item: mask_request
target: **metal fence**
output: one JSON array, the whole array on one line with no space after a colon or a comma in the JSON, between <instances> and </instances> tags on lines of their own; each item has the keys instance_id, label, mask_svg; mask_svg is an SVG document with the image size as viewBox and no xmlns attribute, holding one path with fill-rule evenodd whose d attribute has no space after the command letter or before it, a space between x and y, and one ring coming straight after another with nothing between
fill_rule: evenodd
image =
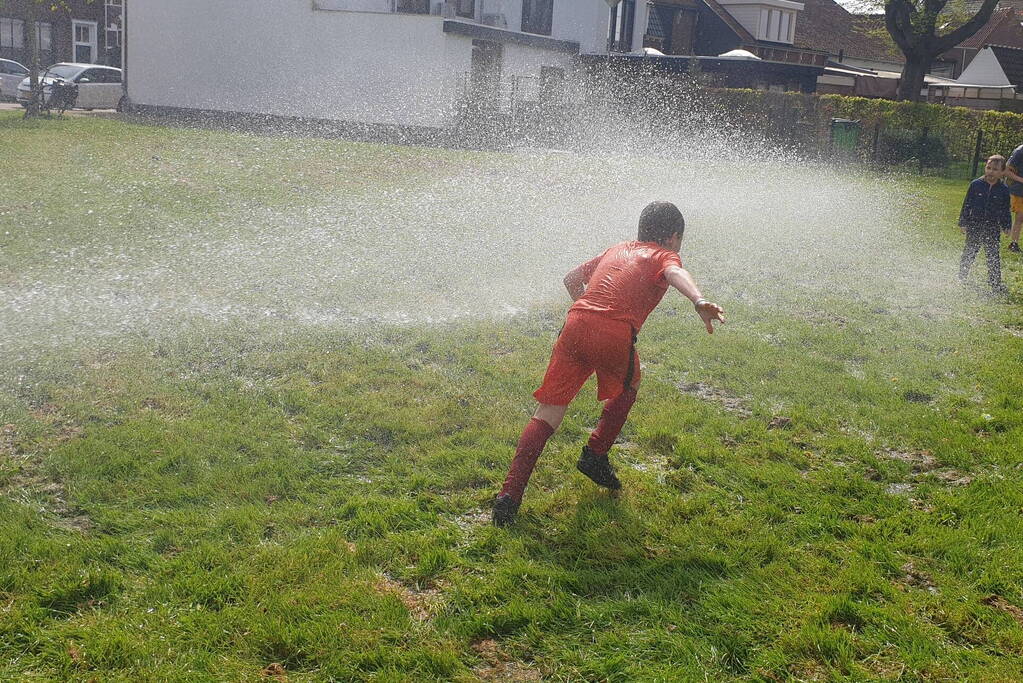
<instances>
[{"instance_id":1,"label":"metal fence","mask_svg":"<svg viewBox=\"0 0 1023 683\"><path fill-rule=\"evenodd\" d=\"M925 175L963 179L977 177L982 171L984 161L989 155L1000 154L1007 158L1014 148L1023 143L1023 132L1017 135L1006 132L990 132L976 127L953 130L943 129L889 127L881 123L863 126L857 121L834 119L829 124L825 147L833 154L860 161L875 167L899 169Z\"/></svg>"}]
</instances>

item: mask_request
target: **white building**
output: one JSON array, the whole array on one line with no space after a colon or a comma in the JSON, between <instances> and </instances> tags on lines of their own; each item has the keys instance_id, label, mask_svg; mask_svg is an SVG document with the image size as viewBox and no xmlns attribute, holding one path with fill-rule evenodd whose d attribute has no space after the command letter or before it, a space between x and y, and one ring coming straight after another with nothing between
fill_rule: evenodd
<instances>
[{"instance_id":1,"label":"white building","mask_svg":"<svg viewBox=\"0 0 1023 683\"><path fill-rule=\"evenodd\" d=\"M625 0L613 11L604 0L189 0L131 0L127 3L125 60L128 97L135 106L320 118L379 125L443 128L454 125L469 92L498 105L509 98L539 98L547 87L558 84L578 54L605 54L611 42L641 45L647 5Z\"/></svg>"}]
</instances>

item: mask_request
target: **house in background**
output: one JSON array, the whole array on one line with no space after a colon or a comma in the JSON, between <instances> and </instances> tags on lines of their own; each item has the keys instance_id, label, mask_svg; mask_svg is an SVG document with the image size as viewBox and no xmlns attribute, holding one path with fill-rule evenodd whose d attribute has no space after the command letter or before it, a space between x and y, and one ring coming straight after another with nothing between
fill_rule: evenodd
<instances>
[{"instance_id":1,"label":"house in background","mask_svg":"<svg viewBox=\"0 0 1023 683\"><path fill-rule=\"evenodd\" d=\"M697 68L704 73L717 75L719 84L724 86L808 92L815 92L817 79L826 69L827 52L797 44L795 37L804 3L790 0L656 0L648 4L642 46L646 60L664 70L678 72Z\"/></svg>"},{"instance_id":2,"label":"house in background","mask_svg":"<svg viewBox=\"0 0 1023 683\"><path fill-rule=\"evenodd\" d=\"M973 35L942 56L941 61L949 65L944 73L936 72L934 73L954 79L960 77L971 62L981 51L988 47L995 46L1018 50L1023 48L1023 2L1001 3L987 23Z\"/></svg>"},{"instance_id":3,"label":"house in background","mask_svg":"<svg viewBox=\"0 0 1023 683\"><path fill-rule=\"evenodd\" d=\"M500 114L508 102L538 102L556 93L580 53L607 53L612 11L603 0L216 0L131 0L126 8L126 89L132 105L146 110L193 110L332 120L362 124L445 130L459 125L469 101L480 116ZM618 17L613 28L623 40L630 27Z\"/></svg>"},{"instance_id":4,"label":"house in background","mask_svg":"<svg viewBox=\"0 0 1023 683\"><path fill-rule=\"evenodd\" d=\"M38 3L36 27L27 26L25 20L27 0L7 0L0 4L0 57L17 61L25 65L30 66L32 40L38 40L40 66L45 67L58 62L80 62L120 66L123 37L122 14L124 0L65 0L62 6Z\"/></svg>"},{"instance_id":5,"label":"house in background","mask_svg":"<svg viewBox=\"0 0 1023 683\"><path fill-rule=\"evenodd\" d=\"M1003 3L980 30L931 64L921 93L928 101L981 109L1021 110L1023 102L1018 94L1023 92L1023 0L1011 0ZM828 51L834 69L819 79L817 92L885 98L895 98L904 62L902 54L887 37L883 15L854 15L831 0L804 0L804 10L797 28L796 43ZM970 65L979 55L983 58L970 70Z\"/></svg>"},{"instance_id":6,"label":"house in background","mask_svg":"<svg viewBox=\"0 0 1023 683\"><path fill-rule=\"evenodd\" d=\"M831 68L818 79L818 92L871 97L895 97L897 84L904 62L901 52L889 41L882 38L880 32L885 31L883 17L853 14L833 0L804 0L804 8L797 27L795 38L797 44L827 52Z\"/></svg>"}]
</instances>

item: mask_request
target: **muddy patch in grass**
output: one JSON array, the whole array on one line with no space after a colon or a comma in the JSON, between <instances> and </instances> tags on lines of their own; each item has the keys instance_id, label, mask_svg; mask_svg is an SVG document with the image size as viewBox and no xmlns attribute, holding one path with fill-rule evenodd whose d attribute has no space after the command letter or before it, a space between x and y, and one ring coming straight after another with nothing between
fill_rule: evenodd
<instances>
[{"instance_id":1,"label":"muddy patch in grass","mask_svg":"<svg viewBox=\"0 0 1023 683\"><path fill-rule=\"evenodd\" d=\"M727 411L744 418L752 417L752 411L746 404L745 400L726 391L703 382L679 382L676 386L683 393L701 400L717 404Z\"/></svg>"},{"instance_id":2,"label":"muddy patch in grass","mask_svg":"<svg viewBox=\"0 0 1023 683\"><path fill-rule=\"evenodd\" d=\"M288 678L285 667L279 663L275 662L266 666L260 673L263 678L272 679L283 682L288 681Z\"/></svg>"},{"instance_id":3,"label":"muddy patch in grass","mask_svg":"<svg viewBox=\"0 0 1023 683\"><path fill-rule=\"evenodd\" d=\"M923 589L931 593L938 593L938 588L930 576L916 567L912 561L908 561L899 568L903 573L896 583L904 590L911 588Z\"/></svg>"},{"instance_id":4,"label":"muddy patch in grass","mask_svg":"<svg viewBox=\"0 0 1023 683\"><path fill-rule=\"evenodd\" d=\"M505 681L510 682L538 681L543 680L539 672L526 664L512 659L500 646L494 639L485 639L474 642L471 647L486 664L475 668L474 672L482 681Z\"/></svg>"},{"instance_id":5,"label":"muddy patch in grass","mask_svg":"<svg viewBox=\"0 0 1023 683\"><path fill-rule=\"evenodd\" d=\"M420 622L429 621L443 603L443 593L438 587L432 587L420 589L407 586L385 573L379 575L373 584L373 590L379 594L392 594L398 597L413 618Z\"/></svg>"},{"instance_id":6,"label":"muddy patch in grass","mask_svg":"<svg viewBox=\"0 0 1023 683\"><path fill-rule=\"evenodd\" d=\"M92 528L92 521L84 512L69 503L67 488L63 482L46 474L38 454L22 453L19 443L17 427L11 423L0 428L0 464L11 471L5 482L0 483L0 495L35 510L61 528L85 532ZM56 443L69 440L81 433L78 428L65 421L57 409L41 411L36 419L52 418L56 426L54 438Z\"/></svg>"},{"instance_id":7,"label":"muddy patch in grass","mask_svg":"<svg viewBox=\"0 0 1023 683\"><path fill-rule=\"evenodd\" d=\"M930 474L941 482L949 486L964 486L970 484L973 480L973 476L954 469L944 469L931 472Z\"/></svg>"},{"instance_id":8,"label":"muddy patch in grass","mask_svg":"<svg viewBox=\"0 0 1023 683\"><path fill-rule=\"evenodd\" d=\"M911 491L919 481L931 478L942 484L949 486L964 486L970 484L975 478L971 475L952 468L939 468L939 464L929 450L904 450L885 448L876 452L877 457L902 462L910 465L912 482L902 482L890 484L887 489L889 494L899 494Z\"/></svg>"},{"instance_id":9,"label":"muddy patch in grass","mask_svg":"<svg viewBox=\"0 0 1023 683\"><path fill-rule=\"evenodd\" d=\"M1000 596L996 595L991 595L982 600L983 603L1008 614L1021 626L1023 626L1023 609L1009 602Z\"/></svg>"},{"instance_id":10,"label":"muddy patch in grass","mask_svg":"<svg viewBox=\"0 0 1023 683\"><path fill-rule=\"evenodd\" d=\"M908 451L886 448L877 452L878 457L910 464L914 473L927 472L933 470L937 466L937 462L931 453L925 450L918 450Z\"/></svg>"},{"instance_id":11,"label":"muddy patch in grass","mask_svg":"<svg viewBox=\"0 0 1023 683\"><path fill-rule=\"evenodd\" d=\"M68 502L66 486L62 482L46 478L43 474L22 468L24 470L11 477L6 486L0 489L0 495L35 510L48 519L57 527L87 533L93 526L91 518L85 513Z\"/></svg>"}]
</instances>

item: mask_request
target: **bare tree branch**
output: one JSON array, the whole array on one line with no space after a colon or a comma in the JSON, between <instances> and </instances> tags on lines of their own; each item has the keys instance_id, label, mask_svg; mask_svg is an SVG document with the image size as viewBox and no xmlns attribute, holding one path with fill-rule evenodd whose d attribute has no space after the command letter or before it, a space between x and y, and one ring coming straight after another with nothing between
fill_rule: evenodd
<instances>
[{"instance_id":1,"label":"bare tree branch","mask_svg":"<svg viewBox=\"0 0 1023 683\"><path fill-rule=\"evenodd\" d=\"M918 100L924 83L924 75L936 58L978 31L990 18L999 0L984 0L979 9L974 13L963 23L948 33L939 36L937 25L943 20L953 23L962 16L959 9L947 10L948 0L885 0L885 25L894 42L905 56L906 61L898 93L899 99Z\"/></svg>"},{"instance_id":2,"label":"bare tree branch","mask_svg":"<svg viewBox=\"0 0 1023 683\"><path fill-rule=\"evenodd\" d=\"M939 53L944 52L962 42L974 34L989 20L999 0L985 0L977 14L964 24L951 32L938 38Z\"/></svg>"}]
</instances>

